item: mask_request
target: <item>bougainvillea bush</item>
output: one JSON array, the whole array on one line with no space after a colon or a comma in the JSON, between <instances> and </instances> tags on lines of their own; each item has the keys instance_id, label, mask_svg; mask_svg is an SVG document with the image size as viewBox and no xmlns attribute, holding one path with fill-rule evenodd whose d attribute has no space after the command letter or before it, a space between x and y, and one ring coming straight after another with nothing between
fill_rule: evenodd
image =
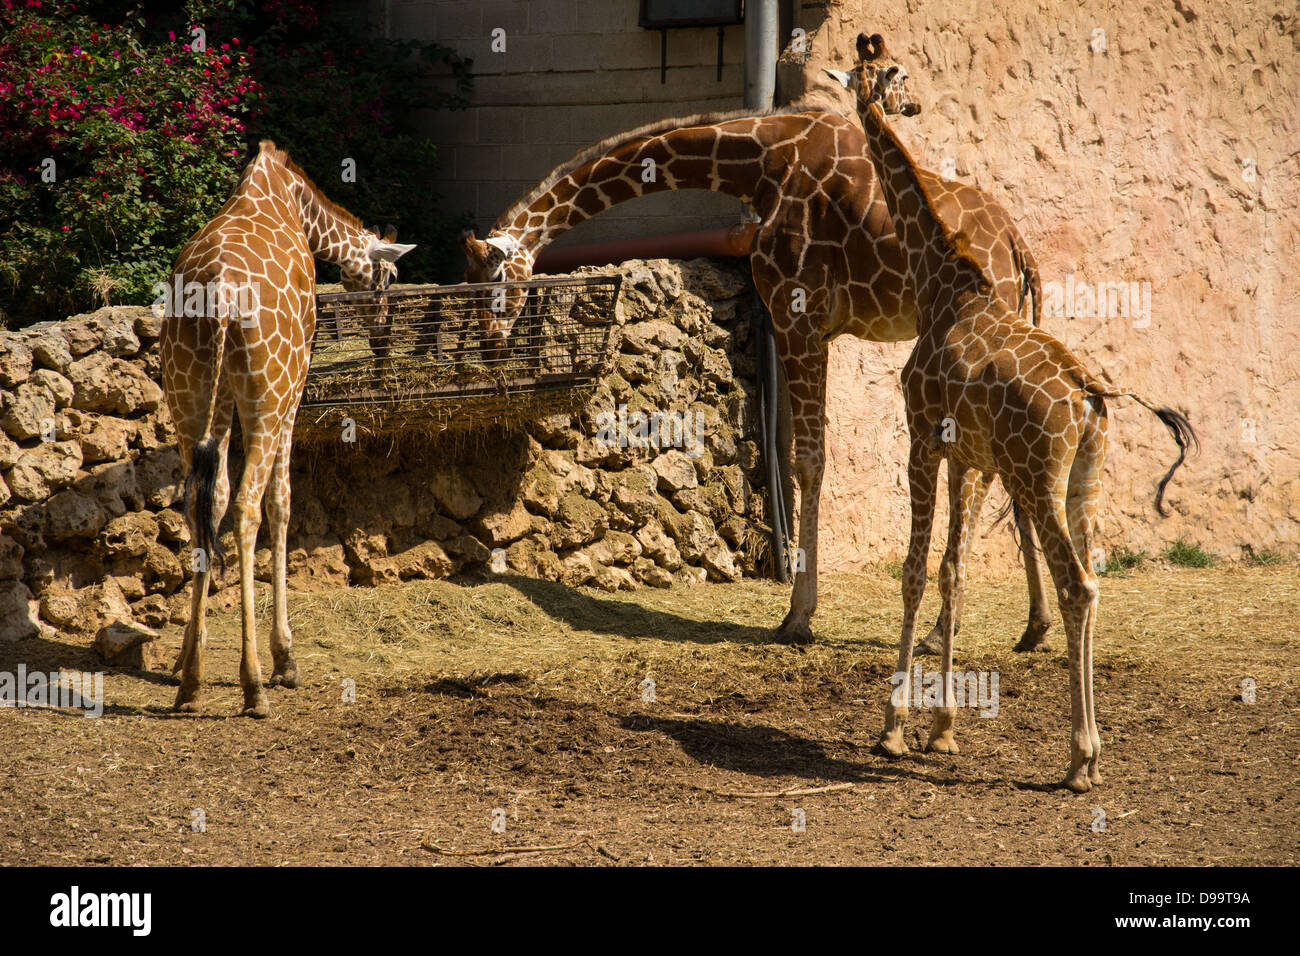
<instances>
[{"instance_id":1,"label":"bougainvillea bush","mask_svg":"<svg viewBox=\"0 0 1300 956\"><path fill-rule=\"evenodd\" d=\"M0 0L0 324L19 326L112 302L148 302L153 283L165 277L181 245L221 206L262 137L290 151L329 195L365 218L394 224L421 247L403 262L403 279L449 278L453 237L460 224L440 217L430 179L437 159L433 145L401 131L401 118L414 108L463 106L469 66L438 46L366 39L365 4L273 0L260 4L223 0L177 4L43 3L39 0ZM412 64L438 67L454 81L450 95L435 85L411 81ZM345 176L349 160L356 178Z\"/></svg>"}]
</instances>

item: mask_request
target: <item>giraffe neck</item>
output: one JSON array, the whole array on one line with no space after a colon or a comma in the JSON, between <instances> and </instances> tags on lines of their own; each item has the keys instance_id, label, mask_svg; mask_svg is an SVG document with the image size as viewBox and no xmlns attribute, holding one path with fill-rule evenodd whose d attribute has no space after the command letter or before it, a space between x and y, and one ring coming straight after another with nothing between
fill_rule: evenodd
<instances>
[{"instance_id":1,"label":"giraffe neck","mask_svg":"<svg viewBox=\"0 0 1300 956\"><path fill-rule=\"evenodd\" d=\"M938 213L935 204L918 175L918 168L907 150L886 122L880 109L874 105L860 112L866 139L867 153L875 168L905 257L908 271L919 304L919 328L923 328L929 318L925 302L933 300L937 292L944 291L954 295L987 282L978 266L948 231Z\"/></svg>"},{"instance_id":2,"label":"giraffe neck","mask_svg":"<svg viewBox=\"0 0 1300 956\"><path fill-rule=\"evenodd\" d=\"M235 195L243 194L259 201L263 194L273 203L280 205L280 215L286 222L299 225L314 257L340 266L355 265L367 257L372 236L356 217L326 197L312 181L281 151L265 140L260 148L259 161L250 165Z\"/></svg>"},{"instance_id":3,"label":"giraffe neck","mask_svg":"<svg viewBox=\"0 0 1300 956\"><path fill-rule=\"evenodd\" d=\"M372 236L354 216L325 197L311 181L299 175L297 188L298 202L303 228L313 255L320 260L343 266L365 258Z\"/></svg>"},{"instance_id":4,"label":"giraffe neck","mask_svg":"<svg viewBox=\"0 0 1300 956\"><path fill-rule=\"evenodd\" d=\"M671 190L706 190L728 194L750 204L761 217L779 200L779 184L796 148L782 132L780 116L767 115L739 117L713 123L679 119L664 121L599 142L557 169L498 219L492 232L512 236L531 257L555 238L584 221L620 203L638 197ZM802 113L790 113L791 127L807 122Z\"/></svg>"}]
</instances>

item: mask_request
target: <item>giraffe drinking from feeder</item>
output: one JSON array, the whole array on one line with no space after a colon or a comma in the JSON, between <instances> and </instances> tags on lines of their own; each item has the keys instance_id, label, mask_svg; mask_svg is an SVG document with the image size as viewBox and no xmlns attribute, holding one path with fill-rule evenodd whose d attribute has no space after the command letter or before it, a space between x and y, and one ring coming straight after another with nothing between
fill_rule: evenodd
<instances>
[{"instance_id":1,"label":"giraffe drinking from feeder","mask_svg":"<svg viewBox=\"0 0 1300 956\"><path fill-rule=\"evenodd\" d=\"M290 504L289 468L294 420L306 378L316 320L314 257L340 265L344 287L351 291L386 289L396 275L395 260L413 248L366 230L355 217L326 198L286 153L264 140L226 204L185 244L173 268L174 282L219 290L202 309L176 308L171 300L165 307L160 350L163 384L186 473L185 514L196 547L191 612L177 666L181 674L175 709L194 711L203 673L206 598L212 562L217 556L217 530L230 498L227 458L234 410L238 409L245 455L243 474L235 501L243 634L240 676L245 715L264 718L270 712L255 644L254 551L266 491L273 559L272 684L295 688L299 680L288 620L286 588L286 541Z\"/></svg>"},{"instance_id":2,"label":"giraffe drinking from feeder","mask_svg":"<svg viewBox=\"0 0 1300 956\"><path fill-rule=\"evenodd\" d=\"M1101 382L1058 339L1026 322L1002 301L964 233L944 223L924 176L888 125L879 99L887 74L856 90L869 156L878 173L918 300L918 339L901 375L911 439L908 466L912 516L910 544L903 574L904 615L896 675L910 672L914 621L926 584L926 559L934 513L939 460L947 457L950 515L948 542L939 579L948 622L942 637L943 703L935 709L926 749L955 754L952 658L954 632L952 612L964 589L970 534L993 476L1000 477L1009 494L1036 527L1056 589L1067 640L1071 707L1070 763L1064 786L1081 793L1100 781L1101 741L1096 721L1093 681L1093 641L1099 588L1091 560L1107 429L1106 398L1131 398L1154 412L1170 431L1180 451L1177 460L1159 483L1155 504L1162 516L1165 487L1198 439L1183 414ZM896 757L908 750L903 734L910 703L906 681L890 696L880 747Z\"/></svg>"},{"instance_id":3,"label":"giraffe drinking from feeder","mask_svg":"<svg viewBox=\"0 0 1300 956\"><path fill-rule=\"evenodd\" d=\"M880 342L905 341L916 336L917 309L904 261L857 122L834 113L796 108L762 113L727 113L668 119L612 136L583 150L557 168L500 216L485 240L464 236L468 283L528 279L540 249L568 230L618 203L664 190L697 189L731 194L749 204L760 220L750 257L755 285L772 315L776 340L792 404L796 477L800 488L798 540L805 561L795 577L790 610L776 635L779 640L805 644L813 639L810 622L817 605L817 525L823 469L827 361L829 340L845 333ZM944 217L971 236L972 248L994 280L996 290L1012 308L1027 308L1031 291L1035 325L1041 308L1036 262L1007 212L987 193L923 172ZM1030 532L1021 534L1030 596L1029 620L1017 648L1027 650L1039 645L1049 625L1047 601ZM511 289L503 310L493 315L488 333L504 343L524 303L524 292ZM901 80L889 100L898 113L913 115L921 110ZM881 44L869 67L873 74L893 62ZM943 621L932 632L937 641Z\"/></svg>"}]
</instances>

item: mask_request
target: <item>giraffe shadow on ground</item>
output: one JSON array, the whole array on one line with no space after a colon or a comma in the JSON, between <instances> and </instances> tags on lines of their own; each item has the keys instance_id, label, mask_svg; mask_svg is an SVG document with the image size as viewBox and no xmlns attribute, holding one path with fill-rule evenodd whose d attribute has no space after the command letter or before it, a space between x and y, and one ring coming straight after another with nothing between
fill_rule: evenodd
<instances>
[{"instance_id":1,"label":"giraffe shadow on ground","mask_svg":"<svg viewBox=\"0 0 1300 956\"><path fill-rule=\"evenodd\" d=\"M723 642L746 643L770 643L771 628L721 621L702 621L648 608L634 602L598 598L558 583L523 576L502 574L471 583L503 582L513 587L549 616L575 629L617 635L630 638L648 638L671 641L709 644Z\"/></svg>"},{"instance_id":2,"label":"giraffe shadow on ground","mask_svg":"<svg viewBox=\"0 0 1300 956\"><path fill-rule=\"evenodd\" d=\"M703 766L733 771L759 777L799 777L838 783L883 784L910 780L942 787L987 787L1008 781L963 778L917 764L926 757L919 755L907 760L887 762L872 755L872 747L852 747L862 756L863 762L831 756L822 742L795 735L768 725L747 725L728 721L625 715L619 721L624 730L657 732L676 740L686 754Z\"/></svg>"}]
</instances>

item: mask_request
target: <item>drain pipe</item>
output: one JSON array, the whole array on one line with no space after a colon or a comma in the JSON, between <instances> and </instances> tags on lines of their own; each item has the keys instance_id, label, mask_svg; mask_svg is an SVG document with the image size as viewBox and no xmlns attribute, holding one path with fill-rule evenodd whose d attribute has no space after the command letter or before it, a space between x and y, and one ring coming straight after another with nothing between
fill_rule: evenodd
<instances>
[{"instance_id":1,"label":"drain pipe","mask_svg":"<svg viewBox=\"0 0 1300 956\"><path fill-rule=\"evenodd\" d=\"M745 73L745 105L746 109L763 110L771 108L775 94L776 64L778 53L779 9L777 0L746 0L744 25L746 46Z\"/></svg>"},{"instance_id":2,"label":"drain pipe","mask_svg":"<svg viewBox=\"0 0 1300 956\"><path fill-rule=\"evenodd\" d=\"M760 435L767 483L773 566L778 581L785 584L790 580L789 525L785 489L789 484L789 462L782 449L781 435L789 431L781 427L783 414L788 414L780 384L779 358L771 316L754 287L752 316L758 378ZM747 0L745 7L745 108L756 111L770 109L774 102L779 28L779 0Z\"/></svg>"},{"instance_id":3,"label":"drain pipe","mask_svg":"<svg viewBox=\"0 0 1300 956\"><path fill-rule=\"evenodd\" d=\"M534 266L534 273L555 274L569 272L580 266L596 266L619 263L629 259L644 259L659 258L690 259L700 257L746 257L750 254L757 223L741 223L734 226L625 240L616 240L593 244L557 248L548 245L538 254Z\"/></svg>"}]
</instances>

